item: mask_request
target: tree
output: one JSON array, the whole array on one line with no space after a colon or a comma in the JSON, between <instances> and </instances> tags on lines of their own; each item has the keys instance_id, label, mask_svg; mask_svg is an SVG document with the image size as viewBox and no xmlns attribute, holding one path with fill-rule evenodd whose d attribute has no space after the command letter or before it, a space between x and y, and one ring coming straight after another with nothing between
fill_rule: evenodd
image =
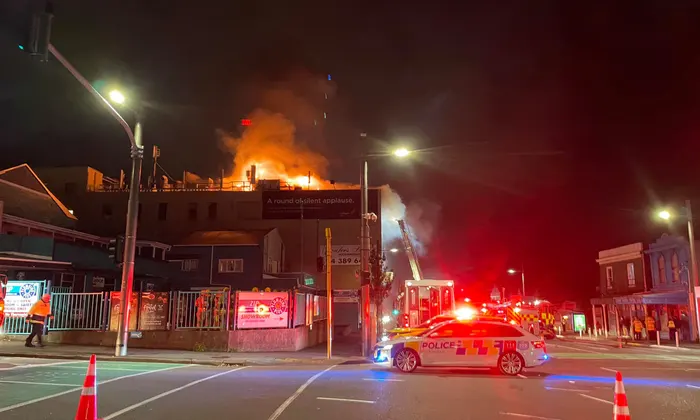
<instances>
[{"instance_id":1,"label":"tree","mask_svg":"<svg viewBox=\"0 0 700 420\"><path fill-rule=\"evenodd\" d=\"M383 304L384 300L389 296L392 288L394 277L394 271L388 269L385 264L386 258L382 251L379 242L376 247L370 252L370 297L376 308L377 333L380 334L382 330Z\"/></svg>"}]
</instances>

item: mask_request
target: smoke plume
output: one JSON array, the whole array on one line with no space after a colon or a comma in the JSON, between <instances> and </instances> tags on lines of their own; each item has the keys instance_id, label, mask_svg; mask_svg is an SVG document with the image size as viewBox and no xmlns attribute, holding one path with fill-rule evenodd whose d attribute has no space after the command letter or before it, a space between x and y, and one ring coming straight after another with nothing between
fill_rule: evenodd
<instances>
[{"instance_id":1,"label":"smoke plume","mask_svg":"<svg viewBox=\"0 0 700 420\"><path fill-rule=\"evenodd\" d=\"M408 232L416 252L420 255L425 255L428 246L432 240L440 214L440 206L434 203L420 200L405 205L399 194L388 185L383 185L381 189L382 237L384 244L388 246L402 240L401 232L397 220L401 219L405 221L409 230Z\"/></svg>"}]
</instances>

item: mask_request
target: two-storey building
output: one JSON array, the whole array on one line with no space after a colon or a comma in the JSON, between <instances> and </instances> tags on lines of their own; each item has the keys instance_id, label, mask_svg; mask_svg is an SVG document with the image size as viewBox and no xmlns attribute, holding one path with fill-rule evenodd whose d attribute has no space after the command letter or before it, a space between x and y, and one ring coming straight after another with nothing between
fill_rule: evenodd
<instances>
[{"instance_id":1,"label":"two-storey building","mask_svg":"<svg viewBox=\"0 0 700 420\"><path fill-rule=\"evenodd\" d=\"M642 305L623 298L647 290L648 265L645 257L643 244L639 242L599 252L597 262L599 266L599 284L600 298L590 299L593 307L593 325L598 329L602 329L605 334L617 334L624 326L628 328L632 319L643 316L644 312Z\"/></svg>"},{"instance_id":2,"label":"two-storey building","mask_svg":"<svg viewBox=\"0 0 700 420\"><path fill-rule=\"evenodd\" d=\"M654 318L663 338L668 337L668 320L671 316L680 332L681 340L688 340L696 335L695 324L692 320L692 312L689 307L689 284L690 272L689 268L691 263L689 242L685 237L665 234L650 245L646 253L650 260L652 282L651 293L644 297L644 302L647 306L648 314ZM696 248L700 247L700 241L696 241Z\"/></svg>"}]
</instances>

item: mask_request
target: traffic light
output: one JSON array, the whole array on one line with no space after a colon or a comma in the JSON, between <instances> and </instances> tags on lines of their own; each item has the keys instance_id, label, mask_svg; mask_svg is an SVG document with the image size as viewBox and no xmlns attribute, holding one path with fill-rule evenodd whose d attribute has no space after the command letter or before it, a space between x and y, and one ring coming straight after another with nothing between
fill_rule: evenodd
<instances>
[{"instance_id":1,"label":"traffic light","mask_svg":"<svg viewBox=\"0 0 700 420\"><path fill-rule=\"evenodd\" d=\"M400 311L398 309L394 309L392 312L392 313L394 316L399 315Z\"/></svg>"},{"instance_id":2,"label":"traffic light","mask_svg":"<svg viewBox=\"0 0 700 420\"><path fill-rule=\"evenodd\" d=\"M409 327L409 315L407 314L403 314L401 318L401 323L402 327L407 328Z\"/></svg>"},{"instance_id":3,"label":"traffic light","mask_svg":"<svg viewBox=\"0 0 700 420\"><path fill-rule=\"evenodd\" d=\"M120 235L114 239L110 240L108 248L109 258L114 259L116 264L120 264L123 262L124 252L124 236Z\"/></svg>"},{"instance_id":4,"label":"traffic light","mask_svg":"<svg viewBox=\"0 0 700 420\"><path fill-rule=\"evenodd\" d=\"M320 272L324 272L325 270L324 257L319 256L318 258L317 256L317 271Z\"/></svg>"},{"instance_id":5,"label":"traffic light","mask_svg":"<svg viewBox=\"0 0 700 420\"><path fill-rule=\"evenodd\" d=\"M31 6L28 11L31 17L26 17L28 26L22 28L23 32L24 41L19 43L18 48L29 53L33 56L38 56L42 62L48 61L50 41L53 17L54 17L52 2L47 2L41 11L36 11Z\"/></svg>"}]
</instances>

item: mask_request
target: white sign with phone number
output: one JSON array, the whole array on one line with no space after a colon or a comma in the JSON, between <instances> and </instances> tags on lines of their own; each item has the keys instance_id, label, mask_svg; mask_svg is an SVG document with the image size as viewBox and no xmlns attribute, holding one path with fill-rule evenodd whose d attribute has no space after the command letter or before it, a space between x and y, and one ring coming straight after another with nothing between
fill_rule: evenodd
<instances>
[{"instance_id":1,"label":"white sign with phone number","mask_svg":"<svg viewBox=\"0 0 700 420\"><path fill-rule=\"evenodd\" d=\"M359 265L360 263L361 245L331 245L331 265ZM326 247L321 245L321 254L325 260L326 254Z\"/></svg>"}]
</instances>

